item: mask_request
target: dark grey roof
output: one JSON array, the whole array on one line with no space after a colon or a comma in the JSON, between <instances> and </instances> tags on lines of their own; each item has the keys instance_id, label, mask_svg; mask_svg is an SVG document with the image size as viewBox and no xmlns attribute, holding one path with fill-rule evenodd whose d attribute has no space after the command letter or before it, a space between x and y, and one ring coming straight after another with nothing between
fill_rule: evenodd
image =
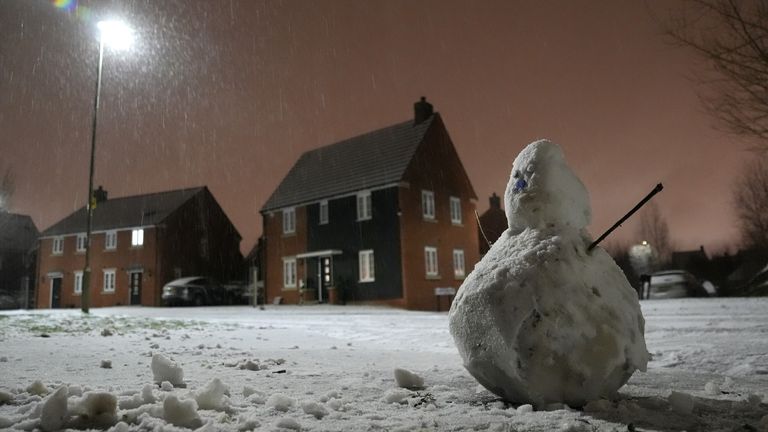
<instances>
[{"instance_id":1,"label":"dark grey roof","mask_svg":"<svg viewBox=\"0 0 768 432\"><path fill-rule=\"evenodd\" d=\"M152 226L158 224L196 194L203 191L205 187L192 188L110 199L100 203L99 202L93 212L92 230L96 231L142 226ZM86 232L86 215L85 206L45 230L41 235L48 236Z\"/></svg>"},{"instance_id":2,"label":"dark grey roof","mask_svg":"<svg viewBox=\"0 0 768 432\"><path fill-rule=\"evenodd\" d=\"M266 211L308 202L400 181L417 148L437 114L417 125L411 120L341 141L331 145L305 152L294 165L260 210Z\"/></svg>"},{"instance_id":3,"label":"dark grey roof","mask_svg":"<svg viewBox=\"0 0 768 432\"><path fill-rule=\"evenodd\" d=\"M3 212L0 211L0 250L5 251L28 251L34 248L39 234L35 225L30 216Z\"/></svg>"}]
</instances>

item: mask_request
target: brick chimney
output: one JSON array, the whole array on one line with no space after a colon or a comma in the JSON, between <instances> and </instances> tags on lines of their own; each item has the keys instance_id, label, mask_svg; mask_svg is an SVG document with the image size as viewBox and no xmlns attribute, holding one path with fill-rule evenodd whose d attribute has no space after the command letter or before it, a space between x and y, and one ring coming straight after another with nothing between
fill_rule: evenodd
<instances>
[{"instance_id":1,"label":"brick chimney","mask_svg":"<svg viewBox=\"0 0 768 432\"><path fill-rule=\"evenodd\" d=\"M501 209L500 198L495 192L494 192L490 198L489 197L490 208L495 209Z\"/></svg>"},{"instance_id":2,"label":"brick chimney","mask_svg":"<svg viewBox=\"0 0 768 432\"><path fill-rule=\"evenodd\" d=\"M93 191L93 197L97 204L98 203L99 203L107 201L108 197L108 192L100 185L97 189Z\"/></svg>"},{"instance_id":3,"label":"brick chimney","mask_svg":"<svg viewBox=\"0 0 768 432\"><path fill-rule=\"evenodd\" d=\"M433 105L427 102L425 97L423 95L418 102L414 103L414 125L418 125L431 117L433 113Z\"/></svg>"}]
</instances>

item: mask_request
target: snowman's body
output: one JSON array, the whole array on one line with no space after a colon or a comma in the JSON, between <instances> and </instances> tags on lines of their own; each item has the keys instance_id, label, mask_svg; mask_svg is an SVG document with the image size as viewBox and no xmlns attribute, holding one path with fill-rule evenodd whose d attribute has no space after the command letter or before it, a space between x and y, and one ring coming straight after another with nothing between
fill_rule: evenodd
<instances>
[{"instance_id":1,"label":"snowman's body","mask_svg":"<svg viewBox=\"0 0 768 432\"><path fill-rule=\"evenodd\" d=\"M611 397L637 369L645 370L648 358L644 337L644 323L636 293L611 257L599 247L587 252L591 239L585 229L591 218L587 190L565 163L562 152L558 146L548 141L537 141L524 149L515 161L505 196L505 204L509 226L463 283L450 310L450 329L468 371L486 388L509 401L541 405L560 401L576 407L600 397Z\"/></svg>"}]
</instances>

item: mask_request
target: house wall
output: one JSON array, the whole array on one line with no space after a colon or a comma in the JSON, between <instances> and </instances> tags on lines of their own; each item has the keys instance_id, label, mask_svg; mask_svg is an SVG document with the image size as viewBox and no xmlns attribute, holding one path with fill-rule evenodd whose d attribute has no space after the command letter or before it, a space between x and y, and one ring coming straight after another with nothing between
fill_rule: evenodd
<instances>
[{"instance_id":1,"label":"house wall","mask_svg":"<svg viewBox=\"0 0 768 432\"><path fill-rule=\"evenodd\" d=\"M457 290L465 277L455 277L453 269L453 249L463 249L465 258L465 275L471 271L479 260L477 226L475 217L476 197L470 182L441 119L437 116L409 165L404 176L405 184L399 188L401 255L405 306L410 309L431 310L448 310L452 297L435 297L435 288L452 287ZM425 246L437 247L439 277L426 277ZM422 190L430 190L434 193L435 205L435 220L425 220L422 215ZM453 225L450 216L450 195L461 199L462 225Z\"/></svg>"},{"instance_id":2,"label":"house wall","mask_svg":"<svg viewBox=\"0 0 768 432\"><path fill-rule=\"evenodd\" d=\"M282 297L284 303L295 304L300 302L298 285L294 288L283 288L283 257L292 257L307 250L307 210L305 206L296 207L296 221L295 232L291 234L283 234L282 211L276 211L263 214L265 245L264 259L266 264L265 281L266 301L271 304L276 297ZM304 278L305 269L300 260L297 260L297 280Z\"/></svg>"},{"instance_id":3,"label":"house wall","mask_svg":"<svg viewBox=\"0 0 768 432\"><path fill-rule=\"evenodd\" d=\"M105 233L96 233L91 235L91 307L103 307L129 304L129 272L141 270L142 274L142 288L141 303L148 306L157 305L158 278L155 267L156 259L156 230L152 228L144 228L144 244L139 247L131 247L131 230L118 230L117 235L117 248L113 250L105 250ZM53 255L52 250L53 238L40 238L39 261L36 296L36 308L51 308L51 279L48 275L52 272L62 273L61 307L67 308L81 307L81 294L74 294L74 272L83 270L85 259L85 253L76 251L76 235L64 236L64 249L62 255ZM104 293L103 288L103 269L115 268L115 293Z\"/></svg>"},{"instance_id":4,"label":"house wall","mask_svg":"<svg viewBox=\"0 0 768 432\"><path fill-rule=\"evenodd\" d=\"M308 222L307 251L334 249L341 250L342 254L333 257L333 277L338 299L342 302L365 302L398 299L402 298L401 268L399 260L400 251L398 205L398 188L391 188L371 191L372 219L357 222L357 195L335 199L328 202L329 219L327 224L319 225L319 203L312 204L307 207ZM374 282L359 282L359 250L374 250ZM316 279L315 272L316 260L310 260L310 278Z\"/></svg>"}]
</instances>

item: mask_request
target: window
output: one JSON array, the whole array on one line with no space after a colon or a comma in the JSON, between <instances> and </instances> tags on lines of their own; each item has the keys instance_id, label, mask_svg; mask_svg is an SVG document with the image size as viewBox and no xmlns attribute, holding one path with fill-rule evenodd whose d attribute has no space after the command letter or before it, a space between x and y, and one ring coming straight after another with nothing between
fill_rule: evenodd
<instances>
[{"instance_id":1,"label":"window","mask_svg":"<svg viewBox=\"0 0 768 432\"><path fill-rule=\"evenodd\" d=\"M368 220L372 218L372 208L371 195L370 191L365 191L357 194L357 221Z\"/></svg>"},{"instance_id":2,"label":"window","mask_svg":"<svg viewBox=\"0 0 768 432\"><path fill-rule=\"evenodd\" d=\"M142 246L144 243L144 230L142 229L136 229L132 230L132 246L135 247Z\"/></svg>"},{"instance_id":3,"label":"window","mask_svg":"<svg viewBox=\"0 0 768 432\"><path fill-rule=\"evenodd\" d=\"M284 288L295 288L297 280L296 263L296 258L283 258L283 270L284 284Z\"/></svg>"},{"instance_id":4,"label":"window","mask_svg":"<svg viewBox=\"0 0 768 432\"><path fill-rule=\"evenodd\" d=\"M425 247L425 261L426 277L438 277L438 266L437 249L433 247Z\"/></svg>"},{"instance_id":5,"label":"window","mask_svg":"<svg viewBox=\"0 0 768 432\"><path fill-rule=\"evenodd\" d=\"M81 271L75 271L74 274L74 294L81 294L82 292L83 280L83 272Z\"/></svg>"},{"instance_id":6,"label":"window","mask_svg":"<svg viewBox=\"0 0 768 432\"><path fill-rule=\"evenodd\" d=\"M294 233L296 226L295 207L290 207L292 208L287 208L282 211L283 219L283 233L286 234Z\"/></svg>"},{"instance_id":7,"label":"window","mask_svg":"<svg viewBox=\"0 0 768 432\"><path fill-rule=\"evenodd\" d=\"M86 248L87 238L86 234L82 233L77 235L76 244L76 251L79 252L84 252Z\"/></svg>"},{"instance_id":8,"label":"window","mask_svg":"<svg viewBox=\"0 0 768 432\"><path fill-rule=\"evenodd\" d=\"M116 249L117 245L117 231L107 231L105 234L105 249L108 250L112 250Z\"/></svg>"},{"instance_id":9,"label":"window","mask_svg":"<svg viewBox=\"0 0 768 432\"><path fill-rule=\"evenodd\" d=\"M329 219L328 214L328 202L329 201L325 200L319 203L319 223L320 225L327 224Z\"/></svg>"},{"instance_id":10,"label":"window","mask_svg":"<svg viewBox=\"0 0 768 432\"><path fill-rule=\"evenodd\" d=\"M104 274L103 281L103 292L115 292L115 269L103 269Z\"/></svg>"},{"instance_id":11,"label":"window","mask_svg":"<svg viewBox=\"0 0 768 432\"><path fill-rule=\"evenodd\" d=\"M462 225L462 217L461 200L456 197L450 197L450 204L451 220L452 224L457 225Z\"/></svg>"},{"instance_id":12,"label":"window","mask_svg":"<svg viewBox=\"0 0 768 432\"><path fill-rule=\"evenodd\" d=\"M53 240L52 249L52 253L56 255L58 255L63 254L64 246L64 241L63 237L55 237Z\"/></svg>"},{"instance_id":13,"label":"window","mask_svg":"<svg viewBox=\"0 0 768 432\"><path fill-rule=\"evenodd\" d=\"M363 250L359 252L359 282L373 282L375 279L374 254L373 250Z\"/></svg>"},{"instance_id":14,"label":"window","mask_svg":"<svg viewBox=\"0 0 768 432\"><path fill-rule=\"evenodd\" d=\"M457 278L463 278L465 275L465 262L464 251L461 249L453 249L453 262L454 276Z\"/></svg>"},{"instance_id":15,"label":"window","mask_svg":"<svg viewBox=\"0 0 768 432\"><path fill-rule=\"evenodd\" d=\"M424 219L435 220L434 192L426 190L422 190L422 214Z\"/></svg>"}]
</instances>

